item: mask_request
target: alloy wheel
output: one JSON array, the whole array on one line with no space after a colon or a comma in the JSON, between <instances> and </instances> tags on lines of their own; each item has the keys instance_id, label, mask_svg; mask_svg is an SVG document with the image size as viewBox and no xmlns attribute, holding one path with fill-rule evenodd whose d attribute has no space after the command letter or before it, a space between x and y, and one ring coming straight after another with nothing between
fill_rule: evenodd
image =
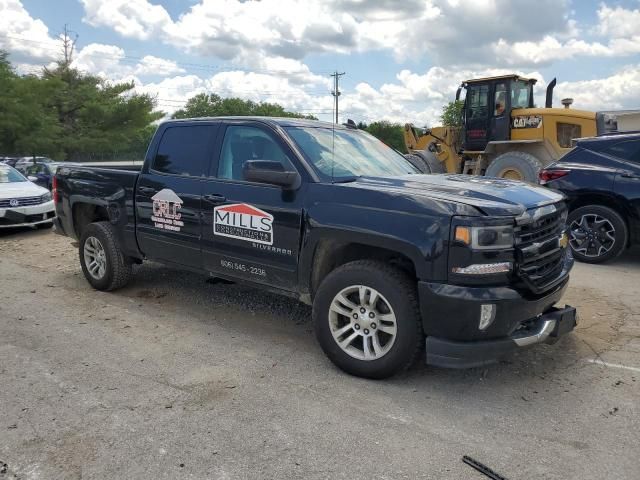
<instances>
[{"instance_id":1,"label":"alloy wheel","mask_svg":"<svg viewBox=\"0 0 640 480\"><path fill-rule=\"evenodd\" d=\"M84 261L88 272L94 279L99 280L103 278L106 272L106 263L107 263L105 250L101 242L95 237L91 236L86 239L84 246Z\"/></svg>"},{"instance_id":2,"label":"alloy wheel","mask_svg":"<svg viewBox=\"0 0 640 480\"><path fill-rule=\"evenodd\" d=\"M597 214L585 214L572 222L570 226L570 245L574 251L588 257L594 258L604 255L612 249L615 243L615 236L616 232L614 227L608 219Z\"/></svg>"},{"instance_id":3,"label":"alloy wheel","mask_svg":"<svg viewBox=\"0 0 640 480\"><path fill-rule=\"evenodd\" d=\"M397 326L396 317L390 304L382 294L373 288L362 285L352 285L341 290L334 298L331 304L328 318L330 330L335 341L342 350L353 358L367 361L376 360L387 354L395 342L397 334Z\"/></svg>"}]
</instances>

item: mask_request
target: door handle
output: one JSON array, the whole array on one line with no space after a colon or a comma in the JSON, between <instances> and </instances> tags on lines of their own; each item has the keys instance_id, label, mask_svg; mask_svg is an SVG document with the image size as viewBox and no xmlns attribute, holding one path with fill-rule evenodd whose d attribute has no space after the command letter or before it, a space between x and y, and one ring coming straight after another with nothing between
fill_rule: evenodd
<instances>
[{"instance_id":1,"label":"door handle","mask_svg":"<svg viewBox=\"0 0 640 480\"><path fill-rule=\"evenodd\" d=\"M628 173L625 173L621 174L622 179L623 178L640 179L640 175L636 175Z\"/></svg>"},{"instance_id":2,"label":"door handle","mask_svg":"<svg viewBox=\"0 0 640 480\"><path fill-rule=\"evenodd\" d=\"M138 186L138 191L143 194L148 195L152 194L156 192L156 189L151 187L140 186L139 188Z\"/></svg>"},{"instance_id":3,"label":"door handle","mask_svg":"<svg viewBox=\"0 0 640 480\"><path fill-rule=\"evenodd\" d=\"M217 204L222 203L226 201L226 197L222 195L218 194L208 194L203 196L204 199L210 203Z\"/></svg>"}]
</instances>

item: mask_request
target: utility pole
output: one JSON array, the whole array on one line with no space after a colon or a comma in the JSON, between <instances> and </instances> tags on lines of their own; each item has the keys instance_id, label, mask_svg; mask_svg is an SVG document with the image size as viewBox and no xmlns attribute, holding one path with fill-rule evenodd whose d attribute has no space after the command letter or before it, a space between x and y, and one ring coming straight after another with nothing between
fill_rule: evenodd
<instances>
[{"instance_id":1,"label":"utility pole","mask_svg":"<svg viewBox=\"0 0 640 480\"><path fill-rule=\"evenodd\" d=\"M345 74L345 72L339 73L336 70L335 73L330 75L334 78L334 90L331 92L335 99L334 103L335 107L335 123L338 124L339 122L339 97L341 93L339 90L339 78Z\"/></svg>"},{"instance_id":2,"label":"utility pole","mask_svg":"<svg viewBox=\"0 0 640 480\"><path fill-rule=\"evenodd\" d=\"M63 45L64 64L66 68L71 64L74 50L78 37L77 33L69 30L67 24L65 24L64 29L62 41ZM72 39L70 34L75 34L74 38Z\"/></svg>"}]
</instances>

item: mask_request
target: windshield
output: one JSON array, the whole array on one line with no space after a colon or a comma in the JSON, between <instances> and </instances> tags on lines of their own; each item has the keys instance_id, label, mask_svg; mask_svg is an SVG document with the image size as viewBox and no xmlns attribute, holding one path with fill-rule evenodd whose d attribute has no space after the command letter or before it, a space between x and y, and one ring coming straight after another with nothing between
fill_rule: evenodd
<instances>
[{"instance_id":1,"label":"windshield","mask_svg":"<svg viewBox=\"0 0 640 480\"><path fill-rule=\"evenodd\" d=\"M512 83L512 97L511 99L512 109L519 108L529 108L530 103L531 85L527 82L519 80L513 80Z\"/></svg>"},{"instance_id":2,"label":"windshield","mask_svg":"<svg viewBox=\"0 0 640 480\"><path fill-rule=\"evenodd\" d=\"M13 168L6 165L0 165L0 183L26 182L27 180L23 175Z\"/></svg>"},{"instance_id":3,"label":"windshield","mask_svg":"<svg viewBox=\"0 0 640 480\"><path fill-rule=\"evenodd\" d=\"M360 130L333 129L325 127L287 127L285 129L317 171L327 179L334 179L338 180L360 176L397 176L420 173L404 157L373 136Z\"/></svg>"}]
</instances>

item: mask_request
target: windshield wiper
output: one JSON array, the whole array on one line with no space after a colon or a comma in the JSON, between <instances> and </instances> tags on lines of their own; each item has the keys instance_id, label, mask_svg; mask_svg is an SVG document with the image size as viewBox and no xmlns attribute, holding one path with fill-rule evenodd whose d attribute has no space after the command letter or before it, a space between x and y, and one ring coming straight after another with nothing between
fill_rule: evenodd
<instances>
[{"instance_id":1,"label":"windshield wiper","mask_svg":"<svg viewBox=\"0 0 640 480\"><path fill-rule=\"evenodd\" d=\"M334 179L332 183L350 183L355 181L360 177L358 176L353 176L351 177L345 177L337 179Z\"/></svg>"}]
</instances>

